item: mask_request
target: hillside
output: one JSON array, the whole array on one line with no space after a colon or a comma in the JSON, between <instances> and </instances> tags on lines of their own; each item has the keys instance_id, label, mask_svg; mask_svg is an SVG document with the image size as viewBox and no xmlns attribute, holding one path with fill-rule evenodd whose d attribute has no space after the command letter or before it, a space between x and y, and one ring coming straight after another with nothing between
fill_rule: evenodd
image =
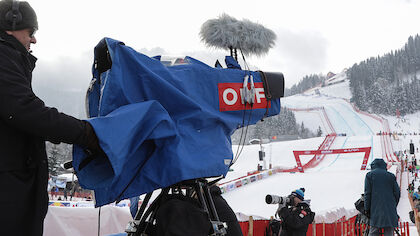
<instances>
[{"instance_id":1,"label":"hillside","mask_svg":"<svg viewBox=\"0 0 420 236\"><path fill-rule=\"evenodd\" d=\"M406 118L405 123L392 117L382 117L357 111L349 102L350 94L349 83L344 72L337 75L330 80L330 86L320 87L309 90L302 94L284 98L281 101L283 106L289 109L294 109L297 122L302 122L310 129L315 130L320 125L325 133L345 134L347 136L336 136L332 143L324 149L343 149L367 147L371 146L372 150L368 160L368 164L375 158L382 158L390 164L398 162L393 152L407 149L411 139L416 146L420 145L420 135L414 135L414 131L420 134L420 112ZM247 215L251 215L268 218L275 213L276 206L265 204L264 200L265 194L288 195L292 190L302 187L306 188L306 197L310 199L313 210L317 212L317 220L324 220L332 215L339 216L355 214L354 203L363 192L365 175L367 170L361 171L364 153L352 153L350 154L337 154L325 155L317 165L311 168L305 169L305 173L278 173L267 178L227 192L223 195L235 211ZM327 137L323 137L281 142L273 142L262 145L266 154L266 167L270 163L275 167L282 169L294 168L297 164L292 151L299 150L317 150ZM255 171L258 164L263 165L258 159L259 145L246 145L238 161L233 166L233 171L228 173L224 186L228 185L241 176L246 176L248 172ZM403 175L401 182L402 196L398 209L399 213L403 220L408 221L409 205L406 192L407 175ZM397 140L378 134L385 131L400 131L401 135ZM314 155L301 156L302 165L306 164ZM396 165L389 170L396 173ZM322 107L324 111L315 109ZM341 81L334 84L333 81ZM233 151L237 150L235 145Z\"/></svg>"}]
</instances>

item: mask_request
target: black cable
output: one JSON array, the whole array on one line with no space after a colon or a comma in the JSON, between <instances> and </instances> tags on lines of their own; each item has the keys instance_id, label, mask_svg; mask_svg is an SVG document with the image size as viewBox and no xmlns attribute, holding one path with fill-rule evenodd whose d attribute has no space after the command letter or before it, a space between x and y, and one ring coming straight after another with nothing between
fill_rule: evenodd
<instances>
[{"instance_id":1,"label":"black cable","mask_svg":"<svg viewBox=\"0 0 420 236\"><path fill-rule=\"evenodd\" d=\"M101 207L99 207L98 218L98 236L100 236L100 225L101 211Z\"/></svg>"},{"instance_id":2,"label":"black cable","mask_svg":"<svg viewBox=\"0 0 420 236\"><path fill-rule=\"evenodd\" d=\"M230 167L235 163L241 154L243 150L246 140L247 133L249 124L251 119L252 111L253 104L250 104L251 106L247 124L245 126L245 122L246 110L247 102L244 102L244 110L243 114L242 127L240 139L238 146L238 148L234 158L229 166ZM240 49L241 54L244 62L245 75L244 77L248 75L250 77L253 75L250 73L249 66L246 61L245 57L242 50ZM245 128L245 135L243 135L243 128Z\"/></svg>"},{"instance_id":3,"label":"black cable","mask_svg":"<svg viewBox=\"0 0 420 236\"><path fill-rule=\"evenodd\" d=\"M245 134L244 141L241 146L241 150L239 152L239 145L238 147L238 151L236 156L235 154L235 158L234 160L231 164L230 166L234 164L237 160L241 154L245 145L245 142L248 129L250 122L250 121L252 114L252 106L253 106L251 103L251 107L249 115L247 124L245 130Z\"/></svg>"},{"instance_id":4,"label":"black cable","mask_svg":"<svg viewBox=\"0 0 420 236\"><path fill-rule=\"evenodd\" d=\"M238 157L239 150L242 142L244 129L245 127L245 118L246 114L245 116L246 110L246 104L245 102L245 107L243 113L242 126L240 138L238 145L237 151L234 158L233 159L230 165L228 166L230 167L234 164ZM246 138L246 134L244 140L245 143Z\"/></svg>"}]
</instances>

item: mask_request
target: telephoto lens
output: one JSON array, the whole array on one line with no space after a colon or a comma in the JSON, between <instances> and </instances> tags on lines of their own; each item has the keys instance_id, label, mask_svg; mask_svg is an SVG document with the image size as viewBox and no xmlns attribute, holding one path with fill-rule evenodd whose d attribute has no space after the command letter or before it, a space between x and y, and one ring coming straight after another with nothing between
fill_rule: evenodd
<instances>
[{"instance_id":1,"label":"telephoto lens","mask_svg":"<svg viewBox=\"0 0 420 236\"><path fill-rule=\"evenodd\" d=\"M284 202L288 203L290 202L290 198L288 197L279 196L275 195L266 195L266 196L265 200L267 204L283 204Z\"/></svg>"}]
</instances>

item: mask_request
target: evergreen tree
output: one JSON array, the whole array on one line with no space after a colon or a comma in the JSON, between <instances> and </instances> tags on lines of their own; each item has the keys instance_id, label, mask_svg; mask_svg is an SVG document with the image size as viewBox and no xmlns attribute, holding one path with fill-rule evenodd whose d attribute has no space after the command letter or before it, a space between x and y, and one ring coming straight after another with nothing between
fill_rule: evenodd
<instances>
[{"instance_id":1,"label":"evergreen tree","mask_svg":"<svg viewBox=\"0 0 420 236\"><path fill-rule=\"evenodd\" d=\"M245 138L245 131L246 135L245 143L248 144L249 140L257 138L260 139L269 139L274 136L289 135L295 135L307 138L316 136L311 131L303 126L303 130L301 126L297 125L295 116L293 112L285 108L282 108L279 115L266 118L262 123L261 121L254 125L251 125L247 127L236 130L231 137L232 143L239 144L241 135Z\"/></svg>"},{"instance_id":2,"label":"evergreen tree","mask_svg":"<svg viewBox=\"0 0 420 236\"><path fill-rule=\"evenodd\" d=\"M419 82L416 75L420 69L420 38L417 34L415 37L409 37L407 42L403 48L391 52L383 56L373 57L354 65L347 71L347 75L350 81L350 87L353 96L351 100L359 109L387 115L394 115L397 108L399 109L402 115L413 113L420 110L419 99Z\"/></svg>"},{"instance_id":3,"label":"evergreen tree","mask_svg":"<svg viewBox=\"0 0 420 236\"><path fill-rule=\"evenodd\" d=\"M53 176L57 176L59 172L60 166L60 157L59 150L56 144L52 144L50 147L48 154L48 166L49 174Z\"/></svg>"},{"instance_id":4,"label":"evergreen tree","mask_svg":"<svg viewBox=\"0 0 420 236\"><path fill-rule=\"evenodd\" d=\"M72 159L72 152L71 145L63 143L59 144L53 144L49 142L46 142L46 149L48 161L48 165L49 173L52 175L57 175L62 173L65 171L61 168L61 164L62 164L67 161Z\"/></svg>"},{"instance_id":5,"label":"evergreen tree","mask_svg":"<svg viewBox=\"0 0 420 236\"><path fill-rule=\"evenodd\" d=\"M317 137L321 137L323 132L322 131L321 127L319 126L317 130Z\"/></svg>"}]
</instances>

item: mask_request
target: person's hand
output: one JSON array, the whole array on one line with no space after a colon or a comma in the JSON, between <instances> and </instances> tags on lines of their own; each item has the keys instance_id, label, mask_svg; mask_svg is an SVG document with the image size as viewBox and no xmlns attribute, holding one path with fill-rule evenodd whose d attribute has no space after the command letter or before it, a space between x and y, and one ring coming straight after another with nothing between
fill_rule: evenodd
<instances>
[{"instance_id":1,"label":"person's hand","mask_svg":"<svg viewBox=\"0 0 420 236\"><path fill-rule=\"evenodd\" d=\"M99 144L99 141L93 128L90 123L85 121L85 129L84 131L87 138L87 144L86 142L85 152L89 155L105 154L104 153L102 149Z\"/></svg>"},{"instance_id":2,"label":"person's hand","mask_svg":"<svg viewBox=\"0 0 420 236\"><path fill-rule=\"evenodd\" d=\"M278 206L278 208L276 212L278 213L278 216L279 214L282 208L283 209L285 206L286 208L286 201L283 201L283 203L279 203Z\"/></svg>"},{"instance_id":3,"label":"person's hand","mask_svg":"<svg viewBox=\"0 0 420 236\"><path fill-rule=\"evenodd\" d=\"M85 128L84 130L86 138L86 142L84 146L84 153L85 151L87 157L81 161L80 165L79 166L79 170L83 169L84 167L94 159L99 158L105 158L106 156L105 152L102 149L99 144L99 141L93 128L88 121L84 121L85 123Z\"/></svg>"},{"instance_id":4,"label":"person's hand","mask_svg":"<svg viewBox=\"0 0 420 236\"><path fill-rule=\"evenodd\" d=\"M279 205L278 208L280 209L286 207L286 201L282 201L284 202L282 203L277 204Z\"/></svg>"}]
</instances>

